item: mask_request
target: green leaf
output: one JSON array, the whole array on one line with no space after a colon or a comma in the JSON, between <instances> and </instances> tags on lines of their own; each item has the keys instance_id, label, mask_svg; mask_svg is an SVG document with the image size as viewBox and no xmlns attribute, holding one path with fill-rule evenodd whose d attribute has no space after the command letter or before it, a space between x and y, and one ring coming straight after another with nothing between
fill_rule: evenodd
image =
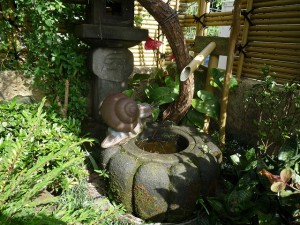
<instances>
[{"instance_id":1,"label":"green leaf","mask_svg":"<svg viewBox=\"0 0 300 225\"><path fill-rule=\"evenodd\" d=\"M216 96L212 93L208 91L203 90L199 90L197 93L197 95L200 99L204 101L209 100L217 100Z\"/></svg>"},{"instance_id":2,"label":"green leaf","mask_svg":"<svg viewBox=\"0 0 300 225\"><path fill-rule=\"evenodd\" d=\"M229 195L227 201L228 208L231 212L236 213L240 213L244 210L252 207L251 200L253 194L252 190L233 190Z\"/></svg>"},{"instance_id":3,"label":"green leaf","mask_svg":"<svg viewBox=\"0 0 300 225\"><path fill-rule=\"evenodd\" d=\"M201 113L200 113L192 108L191 108L187 114L187 119L194 125L201 128L204 126L204 119L205 119L203 114Z\"/></svg>"},{"instance_id":4,"label":"green leaf","mask_svg":"<svg viewBox=\"0 0 300 225\"><path fill-rule=\"evenodd\" d=\"M153 102L158 103L158 105L162 105L163 104L172 102L176 99L178 95L177 91L173 88L165 87L152 87L148 88L145 91L149 99Z\"/></svg>"},{"instance_id":5,"label":"green leaf","mask_svg":"<svg viewBox=\"0 0 300 225\"><path fill-rule=\"evenodd\" d=\"M155 108L153 108L152 111L152 115L153 121L156 121L159 115L160 111L161 110L157 107Z\"/></svg>"},{"instance_id":6,"label":"green leaf","mask_svg":"<svg viewBox=\"0 0 300 225\"><path fill-rule=\"evenodd\" d=\"M238 165L240 164L240 154L233 154L235 155L231 155L230 158L233 163L233 164Z\"/></svg>"},{"instance_id":7,"label":"green leaf","mask_svg":"<svg viewBox=\"0 0 300 225\"><path fill-rule=\"evenodd\" d=\"M212 79L210 83L213 87L217 87L221 88L223 87L223 83L224 77L225 72L215 68L213 68L208 71L212 76L213 79Z\"/></svg>"},{"instance_id":8,"label":"green leaf","mask_svg":"<svg viewBox=\"0 0 300 225\"><path fill-rule=\"evenodd\" d=\"M131 97L134 93L135 92L131 89L127 89L129 90L125 90L121 93L123 93L128 96Z\"/></svg>"},{"instance_id":9,"label":"green leaf","mask_svg":"<svg viewBox=\"0 0 300 225\"><path fill-rule=\"evenodd\" d=\"M282 161L287 162L295 155L297 147L297 142L295 143L294 144L292 139L289 141L288 141L282 145L279 151L278 158L278 159Z\"/></svg>"},{"instance_id":10,"label":"green leaf","mask_svg":"<svg viewBox=\"0 0 300 225\"><path fill-rule=\"evenodd\" d=\"M137 73L133 75L132 79L128 80L133 84L136 84L142 81L145 81L151 78L149 77L152 75L146 74L141 74Z\"/></svg>"},{"instance_id":11,"label":"green leaf","mask_svg":"<svg viewBox=\"0 0 300 225\"><path fill-rule=\"evenodd\" d=\"M216 199L212 198L209 198L207 199L209 203L214 210L219 213L225 213L224 210L224 206L221 202Z\"/></svg>"},{"instance_id":12,"label":"green leaf","mask_svg":"<svg viewBox=\"0 0 300 225\"><path fill-rule=\"evenodd\" d=\"M213 79L211 80L210 84L214 87L223 88L225 72L215 68L213 68L209 70L210 74L211 74ZM232 90L236 89L238 85L238 82L236 78L232 76L231 77L229 83L229 89Z\"/></svg>"},{"instance_id":13,"label":"green leaf","mask_svg":"<svg viewBox=\"0 0 300 225\"><path fill-rule=\"evenodd\" d=\"M192 99L192 107L199 112L204 113L204 114L217 120L218 120L219 114L219 103L216 97L212 94L206 91L200 91L198 92L199 100L198 98Z\"/></svg>"}]
</instances>

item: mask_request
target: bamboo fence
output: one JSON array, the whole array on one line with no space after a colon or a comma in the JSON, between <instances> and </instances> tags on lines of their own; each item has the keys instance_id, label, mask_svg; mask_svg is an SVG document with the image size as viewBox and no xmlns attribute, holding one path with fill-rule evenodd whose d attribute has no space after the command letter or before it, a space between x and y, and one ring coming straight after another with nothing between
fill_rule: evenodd
<instances>
[{"instance_id":1,"label":"bamboo fence","mask_svg":"<svg viewBox=\"0 0 300 225\"><path fill-rule=\"evenodd\" d=\"M237 45L238 46L234 63L233 72L238 79L245 77L260 79L261 69L266 65L270 66L272 74L279 82L286 82L292 80L300 80L300 4L300 0L242 0L242 9L247 15L240 15L240 24L241 28ZM196 1L199 6L196 15L188 14L186 10L190 4L195 4L195 0L170 0L170 6L177 10L180 23L184 32L189 28L194 28L198 36L207 35L207 27L214 26L231 26L232 22L232 11L218 12L211 12L206 8L201 5L207 2L203 0ZM148 29L149 25L154 25L150 28L157 26L155 32L149 28L149 36L154 39L158 39L165 43L159 50L162 54L156 52L144 50L143 43L131 49L134 54L136 66L149 66L166 65L170 62L168 58L171 52L171 50L167 42L163 37L158 28L159 26L151 16L144 17L142 28ZM189 50L193 50L192 47L195 40L187 38L186 42ZM205 29L200 23L195 23L195 16L201 17L201 22L205 25ZM135 8L145 12L136 1ZM167 57L163 59L159 58L162 55Z\"/></svg>"},{"instance_id":2,"label":"bamboo fence","mask_svg":"<svg viewBox=\"0 0 300 225\"><path fill-rule=\"evenodd\" d=\"M300 80L299 64L300 46L300 0L242 0L242 10L245 12L240 17L240 32L238 36L237 50L234 63L233 72L239 78L246 77L259 79L261 67L265 65L271 66L271 71L275 73L273 76L281 82L286 82L290 80ZM193 29L196 35L203 36L207 36L207 27L216 26L231 26L233 17L232 11L218 12L209 12L209 1L203 0L168 0L169 4L173 9L177 11L179 19L183 32ZM148 12L135 1L135 16L139 16L143 19L141 28L149 30L149 37L164 42L158 51L144 50L145 41L130 49L134 56L134 66L154 67L166 65L170 63L170 56L172 51L157 22ZM193 55L193 50L194 38L186 38L186 44ZM88 4L89 0L63 0L66 2L82 4ZM198 6L198 10L192 13L188 10L192 6ZM63 24L59 26L59 32L67 32ZM4 16L0 13L0 21ZM197 23L195 16L199 18Z\"/></svg>"}]
</instances>

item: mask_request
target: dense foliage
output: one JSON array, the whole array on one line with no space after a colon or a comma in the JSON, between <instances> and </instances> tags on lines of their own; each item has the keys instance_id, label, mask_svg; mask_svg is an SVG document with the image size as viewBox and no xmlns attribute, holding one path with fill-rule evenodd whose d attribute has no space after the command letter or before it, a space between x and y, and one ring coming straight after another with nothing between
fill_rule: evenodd
<instances>
[{"instance_id":1,"label":"dense foliage","mask_svg":"<svg viewBox=\"0 0 300 225\"><path fill-rule=\"evenodd\" d=\"M202 208L204 217L203 224L244 224L262 224L270 225L293 224L300 224L300 210L299 206L300 198L300 136L299 129L300 119L299 112L300 108L299 95L299 84L291 82L290 84L280 85L270 76L268 66L262 70L262 80L259 84L254 86L249 92L246 101L247 105L258 110L258 116L254 123L257 128L257 132L258 146L248 147L243 146L237 142L229 139L224 150L224 161L221 175L223 179L220 192L214 197L202 197L198 200Z\"/></svg>"},{"instance_id":2,"label":"dense foliage","mask_svg":"<svg viewBox=\"0 0 300 225\"><path fill-rule=\"evenodd\" d=\"M58 0L42 1L44 0L0 0L0 9L2 12L2 18L0 21L0 55L1 53L0 66L0 70L24 70L29 76L33 76L36 85L46 96L52 107L59 108L63 103L65 92L65 80L69 81L69 96L68 112L72 117L82 119L86 113L85 107L86 101L84 97L87 93L87 83L88 73L86 67L86 59L83 53L87 47L71 34L75 24L83 20L84 10L83 5L68 4Z\"/></svg>"},{"instance_id":3,"label":"dense foliage","mask_svg":"<svg viewBox=\"0 0 300 225\"><path fill-rule=\"evenodd\" d=\"M278 84L271 75L269 66L262 69L262 79L263 81L256 85L250 90L246 99L247 110L252 110L257 116L254 122L257 131L261 153L263 154L267 151L272 152L270 151L276 152L280 146L281 146L289 139L300 135L300 97L299 93L300 89L300 84L296 82L292 82L281 85Z\"/></svg>"},{"instance_id":4,"label":"dense foliage","mask_svg":"<svg viewBox=\"0 0 300 225\"><path fill-rule=\"evenodd\" d=\"M126 94L133 97L138 101L145 102L152 104L154 109L153 114L154 120L160 119L160 115L167 103L173 102L179 96L179 78L175 64L171 64L165 68L167 69L157 69L151 74L135 74L130 81L130 85L131 89L125 91ZM195 89L194 97L192 100L192 106L182 121L182 124L194 126L202 129L204 124L205 116L207 116L217 121L219 117L219 109L220 105L218 96L217 95L205 90L199 79L204 76L205 71L195 71L195 75L197 82ZM224 77L224 71L216 69L211 69L210 73L212 74L211 86L215 87L217 89L222 89ZM230 89L235 89L237 86L237 80L232 76L230 83Z\"/></svg>"},{"instance_id":5,"label":"dense foliage","mask_svg":"<svg viewBox=\"0 0 300 225\"><path fill-rule=\"evenodd\" d=\"M45 99L40 105L19 103L15 101L9 102L1 102L0 107L0 201L0 224L36 225L41 224L74 224L78 223L89 224L125 224L118 221L118 216L124 212L122 207L110 204L105 197L96 203L89 194L87 182L87 172L85 160L85 152L83 148L83 144L92 143L92 140L79 137L79 122L73 119L61 119L55 113L47 111L44 105ZM51 193L55 195L45 197L39 200L35 199L42 193Z\"/></svg>"}]
</instances>

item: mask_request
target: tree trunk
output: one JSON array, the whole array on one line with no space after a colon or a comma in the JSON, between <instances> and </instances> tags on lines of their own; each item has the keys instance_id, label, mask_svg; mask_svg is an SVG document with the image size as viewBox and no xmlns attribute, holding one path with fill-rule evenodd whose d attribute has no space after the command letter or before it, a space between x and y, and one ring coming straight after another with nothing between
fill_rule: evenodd
<instances>
[{"instance_id":1,"label":"tree trunk","mask_svg":"<svg viewBox=\"0 0 300 225\"><path fill-rule=\"evenodd\" d=\"M177 68L179 74L183 69L190 61L188 51L185 42L183 33L179 21L178 16L176 11L172 9L169 5L160 0L137 0L155 19L159 24L169 43L176 60ZM177 123L183 118L190 108L193 95L194 91L194 77L190 76L188 80L184 82L180 82L180 88L179 97L171 104L168 107L163 113L163 119L167 120L171 120Z\"/></svg>"}]
</instances>

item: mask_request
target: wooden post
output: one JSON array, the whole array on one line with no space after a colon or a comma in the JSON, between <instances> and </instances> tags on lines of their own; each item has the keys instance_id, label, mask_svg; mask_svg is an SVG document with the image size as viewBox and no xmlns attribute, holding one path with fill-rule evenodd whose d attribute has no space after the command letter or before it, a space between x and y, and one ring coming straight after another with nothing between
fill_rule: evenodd
<instances>
[{"instance_id":1,"label":"wooden post","mask_svg":"<svg viewBox=\"0 0 300 225\"><path fill-rule=\"evenodd\" d=\"M214 54L210 55L210 59L209 59L207 75L206 82L205 90L211 92L209 93L214 93L214 89L211 85L210 82L212 78L210 71L210 69L215 68L219 67L218 66L219 59L219 55L212 55ZM210 117L206 116L204 122L203 131L206 133L208 133L209 129L210 119Z\"/></svg>"},{"instance_id":2,"label":"wooden post","mask_svg":"<svg viewBox=\"0 0 300 225\"><path fill-rule=\"evenodd\" d=\"M220 134L219 141L222 148L224 148L225 144L225 131L227 115L227 110L229 91L229 85L232 72L234 57L235 47L239 32L240 26L241 1L242 0L235 0L234 4L233 17L229 42L228 51L227 62L226 67L226 71L224 79L224 85L222 93L221 105L220 114Z\"/></svg>"},{"instance_id":3,"label":"wooden post","mask_svg":"<svg viewBox=\"0 0 300 225\"><path fill-rule=\"evenodd\" d=\"M198 0L198 16L202 16L205 12L206 14L206 6L207 4L205 0ZM196 36L205 36L204 34L204 30L206 29L203 28L201 23L197 23L196 30ZM204 23L204 17L202 17L201 20L202 23Z\"/></svg>"},{"instance_id":4,"label":"wooden post","mask_svg":"<svg viewBox=\"0 0 300 225\"><path fill-rule=\"evenodd\" d=\"M244 26L242 39L241 43L242 47L243 45L244 47L247 42L247 41L249 29L250 24L249 24L248 20L245 20ZM243 66L244 58L244 54L240 54L239 57L238 66L236 75L238 80L240 80ZM253 0L248 0L247 3L247 12L248 12L252 9L253 5Z\"/></svg>"}]
</instances>

